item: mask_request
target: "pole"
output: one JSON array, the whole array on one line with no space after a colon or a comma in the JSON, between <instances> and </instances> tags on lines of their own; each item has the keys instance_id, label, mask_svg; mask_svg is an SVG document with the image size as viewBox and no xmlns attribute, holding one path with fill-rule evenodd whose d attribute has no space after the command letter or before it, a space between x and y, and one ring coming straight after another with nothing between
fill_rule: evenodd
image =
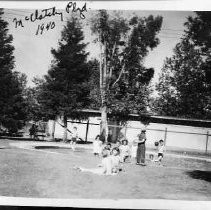
<instances>
[{"instance_id":1,"label":"pole","mask_svg":"<svg viewBox=\"0 0 211 210\"><path fill-rule=\"evenodd\" d=\"M104 39L103 52L103 75L104 73L103 78L103 89L104 89L103 91L104 97L103 110L104 114L103 112L103 117L105 133L105 140L107 143L108 133L108 129L107 114L107 110L108 112L107 107L107 63L106 54L107 44L105 40Z\"/></svg>"},{"instance_id":2,"label":"pole","mask_svg":"<svg viewBox=\"0 0 211 210\"><path fill-rule=\"evenodd\" d=\"M209 131L207 131L206 140L206 147L205 152L207 155L208 145L209 133Z\"/></svg>"},{"instance_id":3,"label":"pole","mask_svg":"<svg viewBox=\"0 0 211 210\"><path fill-rule=\"evenodd\" d=\"M100 90L102 93L102 83L103 79L101 78L103 78L102 65L102 43L101 32L99 35L100 50L100 66L99 64L100 72Z\"/></svg>"},{"instance_id":4,"label":"pole","mask_svg":"<svg viewBox=\"0 0 211 210\"><path fill-rule=\"evenodd\" d=\"M63 142L65 142L66 144L67 138L67 117L64 112L63 121L64 126L63 135Z\"/></svg>"},{"instance_id":5,"label":"pole","mask_svg":"<svg viewBox=\"0 0 211 210\"><path fill-rule=\"evenodd\" d=\"M165 128L164 141L164 145L166 149L167 134L167 128Z\"/></svg>"},{"instance_id":6,"label":"pole","mask_svg":"<svg viewBox=\"0 0 211 210\"><path fill-rule=\"evenodd\" d=\"M127 123L126 123L125 128L125 130L124 135L126 139L127 129Z\"/></svg>"},{"instance_id":7,"label":"pole","mask_svg":"<svg viewBox=\"0 0 211 210\"><path fill-rule=\"evenodd\" d=\"M86 134L85 141L87 142L88 133L89 127L89 119L87 122L86 130Z\"/></svg>"},{"instance_id":8,"label":"pole","mask_svg":"<svg viewBox=\"0 0 211 210\"><path fill-rule=\"evenodd\" d=\"M51 137L53 141L55 138L55 134L56 120L56 116L54 120L53 121L52 130Z\"/></svg>"}]
</instances>

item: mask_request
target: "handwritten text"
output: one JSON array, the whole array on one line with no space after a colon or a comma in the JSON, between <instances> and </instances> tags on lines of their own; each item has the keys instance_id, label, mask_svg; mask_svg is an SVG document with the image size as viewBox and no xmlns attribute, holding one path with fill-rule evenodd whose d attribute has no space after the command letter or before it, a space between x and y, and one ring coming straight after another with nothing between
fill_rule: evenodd
<instances>
[{"instance_id":1,"label":"handwritten text","mask_svg":"<svg viewBox=\"0 0 211 210\"><path fill-rule=\"evenodd\" d=\"M20 19L14 18L13 21L15 25L15 28L22 27L24 27L24 21L28 21L33 23L36 22L44 20L46 18L56 17L60 17L60 20L63 21L64 19L64 14L56 9L56 7L46 8L48 9L37 10L37 9L32 13L30 15L26 15L23 19ZM85 12L87 12L87 7L86 3L81 7L77 6L77 3L75 2L69 2L66 7L65 10L65 12L69 14L70 12L74 13L78 13L80 18L83 19L85 19ZM44 30L49 30L55 28L56 25L54 21L50 21L50 22L46 24L44 23L39 24L38 26L35 34L37 35L39 34L43 34Z\"/></svg>"}]
</instances>

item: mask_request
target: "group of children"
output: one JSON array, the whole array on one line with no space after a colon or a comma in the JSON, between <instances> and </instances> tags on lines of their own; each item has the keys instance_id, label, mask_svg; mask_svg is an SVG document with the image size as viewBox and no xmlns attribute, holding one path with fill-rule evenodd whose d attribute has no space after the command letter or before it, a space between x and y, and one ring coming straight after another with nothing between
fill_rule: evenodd
<instances>
[{"instance_id":1,"label":"group of children","mask_svg":"<svg viewBox=\"0 0 211 210\"><path fill-rule=\"evenodd\" d=\"M91 168L75 167L75 169L77 169L83 172L89 172L100 175L115 175L119 173L120 171L124 171L123 168L123 163L127 160L129 160L136 157L136 153L135 148L137 146L135 143L131 145L131 148L128 144L128 141L125 139L121 141L117 141L115 145L112 147L111 143L108 143L104 145L102 141L100 140L100 136L98 135L93 143L93 154L102 158L102 162L98 166L98 168ZM158 158L154 160L154 156L150 156L151 161L157 162L161 163L163 157L164 147L164 142L165 141L161 140L159 142L155 142L155 146L157 147L158 153Z\"/></svg>"},{"instance_id":2,"label":"group of children","mask_svg":"<svg viewBox=\"0 0 211 210\"><path fill-rule=\"evenodd\" d=\"M100 135L97 135L93 143L93 153L94 155L102 158L101 164L99 164L97 168L93 168L73 167L83 172L89 172L100 175L115 175L119 173L120 171L124 171L123 168L123 163L127 161L129 161L136 158L137 148L137 143L138 142L134 141L129 146L128 141L129 140L123 139L122 141L118 140L114 146L113 144L113 148L111 143L108 143L104 144L104 142L100 139ZM161 138L161 140L157 142L155 142L155 146L158 153L157 158L152 154L149 155L150 160L153 162L159 162L160 165L161 163L164 155L163 154L165 149L164 146L164 142ZM73 150L74 151L75 151L75 147L78 137L77 128L75 127L74 126L72 134L71 143L70 143Z\"/></svg>"},{"instance_id":3,"label":"group of children","mask_svg":"<svg viewBox=\"0 0 211 210\"><path fill-rule=\"evenodd\" d=\"M130 156L130 148L126 139L122 140L122 143L121 141L117 141L113 148L112 147L111 143L107 143L105 146L103 143L100 139L100 137L98 134L93 143L93 152L95 156L101 156L103 148L104 149L105 149L112 152L113 149L118 149L119 153L120 162L125 162Z\"/></svg>"},{"instance_id":4,"label":"group of children","mask_svg":"<svg viewBox=\"0 0 211 210\"><path fill-rule=\"evenodd\" d=\"M121 141L118 140L114 146L114 148L118 148L120 154L119 154L121 162L124 162L131 159L136 158L137 146L136 140L135 142L134 140L130 146L129 147L128 140L124 139ZM100 141L100 137L98 134L93 143L93 152L95 156L100 156L103 148L110 150L112 149L112 147L111 143L108 143L105 145L104 146L102 141ZM161 138L161 140L157 142L156 140L155 145L155 146L158 153L158 158L156 159L152 153L150 156L150 160L152 161L161 163L163 158L164 148L164 142Z\"/></svg>"},{"instance_id":5,"label":"group of children","mask_svg":"<svg viewBox=\"0 0 211 210\"><path fill-rule=\"evenodd\" d=\"M101 155L102 159L101 164L99 164L97 168L92 168L74 167L74 168L79 170L83 172L90 172L99 175L115 175L119 173L117 172L123 171L123 169L121 164L120 155L119 157L120 152L118 148L116 147L109 149L105 147L102 150Z\"/></svg>"}]
</instances>

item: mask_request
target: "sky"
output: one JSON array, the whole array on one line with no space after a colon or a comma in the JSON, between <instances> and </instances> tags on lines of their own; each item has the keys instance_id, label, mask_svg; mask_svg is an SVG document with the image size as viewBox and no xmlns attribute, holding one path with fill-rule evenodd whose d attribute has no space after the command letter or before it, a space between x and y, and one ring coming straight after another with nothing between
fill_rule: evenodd
<instances>
[{"instance_id":1,"label":"sky","mask_svg":"<svg viewBox=\"0 0 211 210\"><path fill-rule=\"evenodd\" d=\"M13 44L15 48L14 54L15 58L15 70L26 74L28 79L28 85L33 86L32 78L37 77L41 77L47 73L53 58L51 54L51 48L57 48L59 40L61 36L61 32L66 22L65 22L68 15L63 10L64 17L64 21L62 21L59 15L52 17L48 17L41 21L30 22L24 21L25 16L31 14L35 10L13 9L5 9L4 19L9 23L9 33L13 35ZM173 49L180 39L185 28L183 23L186 22L188 16L192 16L195 14L190 11L142 11L143 10L137 11L128 10L126 11L120 11L121 15L127 18L131 17L134 13L141 17L152 15L154 16L161 15L163 18L163 22L161 30L158 36L160 40L160 44L152 51L148 55L145 60L145 67L153 67L155 70L155 74L151 84L154 84L158 81L159 73L160 72L165 58L171 56L173 52ZM83 24L85 37L85 42L89 42L87 49L90 53L89 58L99 58L99 45L94 43L93 41L95 37L91 34L90 27L90 18L96 14L96 11L91 10L86 14L86 18L83 20ZM56 26L53 29L45 30L42 35L35 35L39 24L45 23L45 25L54 21ZM13 22L13 18L22 19L24 27L19 27L15 28L15 22ZM109 13L113 16L113 11Z\"/></svg>"}]
</instances>

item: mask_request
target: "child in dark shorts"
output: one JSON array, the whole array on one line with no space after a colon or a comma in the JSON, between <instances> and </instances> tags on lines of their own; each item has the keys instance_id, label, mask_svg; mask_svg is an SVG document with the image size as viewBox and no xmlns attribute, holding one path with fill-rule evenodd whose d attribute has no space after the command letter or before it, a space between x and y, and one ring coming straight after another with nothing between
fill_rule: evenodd
<instances>
[{"instance_id":1,"label":"child in dark shorts","mask_svg":"<svg viewBox=\"0 0 211 210\"><path fill-rule=\"evenodd\" d=\"M164 156L163 154L164 152L165 146L164 145L164 141L162 139L159 141L158 148L158 159L154 161L156 162L159 162L161 165L162 160Z\"/></svg>"}]
</instances>

